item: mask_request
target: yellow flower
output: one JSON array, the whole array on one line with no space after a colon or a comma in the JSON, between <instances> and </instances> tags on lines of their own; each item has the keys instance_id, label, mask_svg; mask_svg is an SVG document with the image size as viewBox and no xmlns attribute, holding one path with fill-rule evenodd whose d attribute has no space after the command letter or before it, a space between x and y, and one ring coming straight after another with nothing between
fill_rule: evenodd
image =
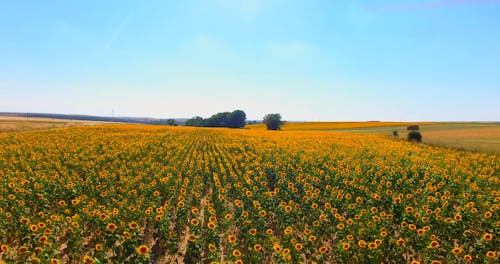
<instances>
[{"instance_id":1,"label":"yellow flower","mask_svg":"<svg viewBox=\"0 0 500 264\"><path fill-rule=\"evenodd\" d=\"M295 247L295 249L299 251L303 249L304 246L300 243L296 243L294 247Z\"/></svg>"},{"instance_id":2,"label":"yellow flower","mask_svg":"<svg viewBox=\"0 0 500 264\"><path fill-rule=\"evenodd\" d=\"M145 245L139 245L141 246L137 247L137 253L140 255L145 255L149 253L149 248Z\"/></svg>"},{"instance_id":3,"label":"yellow flower","mask_svg":"<svg viewBox=\"0 0 500 264\"><path fill-rule=\"evenodd\" d=\"M255 252L256 251L261 251L262 250L262 246L259 244L255 244L253 248Z\"/></svg>"},{"instance_id":4,"label":"yellow flower","mask_svg":"<svg viewBox=\"0 0 500 264\"><path fill-rule=\"evenodd\" d=\"M482 237L484 240L491 241L493 237L494 236L490 233L485 233Z\"/></svg>"},{"instance_id":5,"label":"yellow flower","mask_svg":"<svg viewBox=\"0 0 500 264\"><path fill-rule=\"evenodd\" d=\"M486 254L487 257L490 258L496 258L497 254L496 251L488 251Z\"/></svg>"},{"instance_id":6,"label":"yellow flower","mask_svg":"<svg viewBox=\"0 0 500 264\"><path fill-rule=\"evenodd\" d=\"M1 244L3 245L0 245L0 251L3 252L7 252L9 250L9 246L5 244Z\"/></svg>"},{"instance_id":7,"label":"yellow flower","mask_svg":"<svg viewBox=\"0 0 500 264\"><path fill-rule=\"evenodd\" d=\"M435 241L431 241L430 245L429 243L429 248L433 248L434 249L439 247L439 242L434 240Z\"/></svg>"},{"instance_id":8,"label":"yellow flower","mask_svg":"<svg viewBox=\"0 0 500 264\"><path fill-rule=\"evenodd\" d=\"M342 246L343 251L344 250L348 250L350 248L350 244L348 243L343 243Z\"/></svg>"},{"instance_id":9,"label":"yellow flower","mask_svg":"<svg viewBox=\"0 0 500 264\"><path fill-rule=\"evenodd\" d=\"M463 249L458 247L454 247L452 250L452 252L455 256L456 255L460 254L463 250Z\"/></svg>"},{"instance_id":10,"label":"yellow flower","mask_svg":"<svg viewBox=\"0 0 500 264\"><path fill-rule=\"evenodd\" d=\"M108 223L106 227L106 230L110 232L112 232L118 227L113 223Z\"/></svg>"}]
</instances>

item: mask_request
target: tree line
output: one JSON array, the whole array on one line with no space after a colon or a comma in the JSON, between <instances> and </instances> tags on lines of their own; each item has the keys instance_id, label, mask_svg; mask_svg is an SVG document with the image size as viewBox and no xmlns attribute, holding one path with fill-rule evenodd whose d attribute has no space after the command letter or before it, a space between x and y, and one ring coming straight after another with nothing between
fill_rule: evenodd
<instances>
[{"instance_id":1,"label":"tree line","mask_svg":"<svg viewBox=\"0 0 500 264\"><path fill-rule=\"evenodd\" d=\"M242 128L245 126L246 116L245 112L241 110L236 110L232 112L221 112L213 115L209 118L205 119L199 116L196 116L186 121L186 126L207 127L219 127L238 128ZM278 113L274 113L272 114L268 114L263 118L263 122L266 126L268 130L280 130L283 123L281 120L281 115Z\"/></svg>"},{"instance_id":2,"label":"tree line","mask_svg":"<svg viewBox=\"0 0 500 264\"><path fill-rule=\"evenodd\" d=\"M238 128L242 128L245 126L246 116L245 112L241 110L236 110L232 112L221 112L213 115L209 118L205 119L199 116L194 117L186 121L186 126L207 127L219 127Z\"/></svg>"}]
</instances>

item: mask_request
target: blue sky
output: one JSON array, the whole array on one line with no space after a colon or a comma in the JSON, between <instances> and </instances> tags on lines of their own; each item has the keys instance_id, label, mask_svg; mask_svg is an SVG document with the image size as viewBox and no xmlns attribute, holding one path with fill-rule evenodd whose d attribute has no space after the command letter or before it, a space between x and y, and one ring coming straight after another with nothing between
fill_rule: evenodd
<instances>
[{"instance_id":1,"label":"blue sky","mask_svg":"<svg viewBox=\"0 0 500 264\"><path fill-rule=\"evenodd\" d=\"M168 117L209 116L214 113L242 108L250 119L260 119L267 113L279 112L286 120L337 121L391 120L396 121L500 121L500 0L451 0L405 1L383 0L317 1L265 0L107 1L96 0L78 1L48 1L1 1L0 6L0 111L38 112L107 115L133 116Z\"/></svg>"}]
</instances>

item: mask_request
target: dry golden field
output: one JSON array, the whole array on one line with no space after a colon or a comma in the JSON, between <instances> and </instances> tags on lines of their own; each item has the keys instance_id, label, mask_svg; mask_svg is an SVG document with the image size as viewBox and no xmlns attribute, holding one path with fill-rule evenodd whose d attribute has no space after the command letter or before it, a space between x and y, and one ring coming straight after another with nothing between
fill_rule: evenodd
<instances>
[{"instance_id":1,"label":"dry golden field","mask_svg":"<svg viewBox=\"0 0 500 264\"><path fill-rule=\"evenodd\" d=\"M500 124L490 123L427 123L420 126L420 130L423 136L423 143L435 146L452 148L462 150L490 153L500 155ZM342 131L347 132L370 133L384 134L390 136L393 131L398 131L399 139L405 139L407 135L406 125L402 126L373 127L369 128L343 129Z\"/></svg>"},{"instance_id":2,"label":"dry golden field","mask_svg":"<svg viewBox=\"0 0 500 264\"><path fill-rule=\"evenodd\" d=\"M401 127L406 126L412 124L416 124L420 125L425 124L433 124L430 122L419 122L415 123L401 122L287 122L282 126L281 130L287 131L310 130L319 130L323 131L332 130L342 129L365 128L392 127ZM264 130L266 129L265 125L261 123L262 124L255 124L247 125L246 128L254 130Z\"/></svg>"},{"instance_id":3,"label":"dry golden field","mask_svg":"<svg viewBox=\"0 0 500 264\"><path fill-rule=\"evenodd\" d=\"M99 122L88 121L72 120L55 119L47 118L17 117L7 116L0 116L0 133L9 132L20 132L25 131L46 129L50 129L80 125L91 125L101 123Z\"/></svg>"}]
</instances>

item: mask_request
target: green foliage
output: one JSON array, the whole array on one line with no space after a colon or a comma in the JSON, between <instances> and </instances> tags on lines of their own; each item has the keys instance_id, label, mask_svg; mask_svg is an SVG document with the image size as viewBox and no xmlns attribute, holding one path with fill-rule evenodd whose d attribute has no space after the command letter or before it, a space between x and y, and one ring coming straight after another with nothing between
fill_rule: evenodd
<instances>
[{"instance_id":1,"label":"green foliage","mask_svg":"<svg viewBox=\"0 0 500 264\"><path fill-rule=\"evenodd\" d=\"M268 130L279 130L281 126L283 123L281 120L281 116L279 113L275 113L273 114L266 114L268 115L264 116L263 123L265 123Z\"/></svg>"},{"instance_id":2,"label":"green foliage","mask_svg":"<svg viewBox=\"0 0 500 264\"><path fill-rule=\"evenodd\" d=\"M196 116L186 121L186 126L192 126L199 127L204 126L204 120L203 118L199 116Z\"/></svg>"},{"instance_id":3,"label":"green foliage","mask_svg":"<svg viewBox=\"0 0 500 264\"><path fill-rule=\"evenodd\" d=\"M408 141L417 142L422 142L422 134L418 131L412 131L410 132L409 132L407 137L408 139Z\"/></svg>"},{"instance_id":4,"label":"green foliage","mask_svg":"<svg viewBox=\"0 0 500 264\"><path fill-rule=\"evenodd\" d=\"M398 131L396 130L395 129L392 133L393 137L399 137Z\"/></svg>"},{"instance_id":5,"label":"green foliage","mask_svg":"<svg viewBox=\"0 0 500 264\"><path fill-rule=\"evenodd\" d=\"M222 112L212 115L210 118L204 119L201 117L197 116L190 119L186 122L186 126L210 127L220 127L239 128L243 128L245 125L246 115L244 111L240 110L236 110L232 112Z\"/></svg>"},{"instance_id":6,"label":"green foliage","mask_svg":"<svg viewBox=\"0 0 500 264\"><path fill-rule=\"evenodd\" d=\"M205 120L204 125L204 126L209 127L228 127L229 120L231 113L229 112L222 112L218 113Z\"/></svg>"},{"instance_id":7,"label":"green foliage","mask_svg":"<svg viewBox=\"0 0 500 264\"><path fill-rule=\"evenodd\" d=\"M244 111L240 110L236 110L232 112L229 117L228 127L233 128L243 128L245 125L246 115Z\"/></svg>"},{"instance_id":8,"label":"green foliage","mask_svg":"<svg viewBox=\"0 0 500 264\"><path fill-rule=\"evenodd\" d=\"M173 126L177 126L176 120L174 119L167 119L166 122L167 125Z\"/></svg>"}]
</instances>

